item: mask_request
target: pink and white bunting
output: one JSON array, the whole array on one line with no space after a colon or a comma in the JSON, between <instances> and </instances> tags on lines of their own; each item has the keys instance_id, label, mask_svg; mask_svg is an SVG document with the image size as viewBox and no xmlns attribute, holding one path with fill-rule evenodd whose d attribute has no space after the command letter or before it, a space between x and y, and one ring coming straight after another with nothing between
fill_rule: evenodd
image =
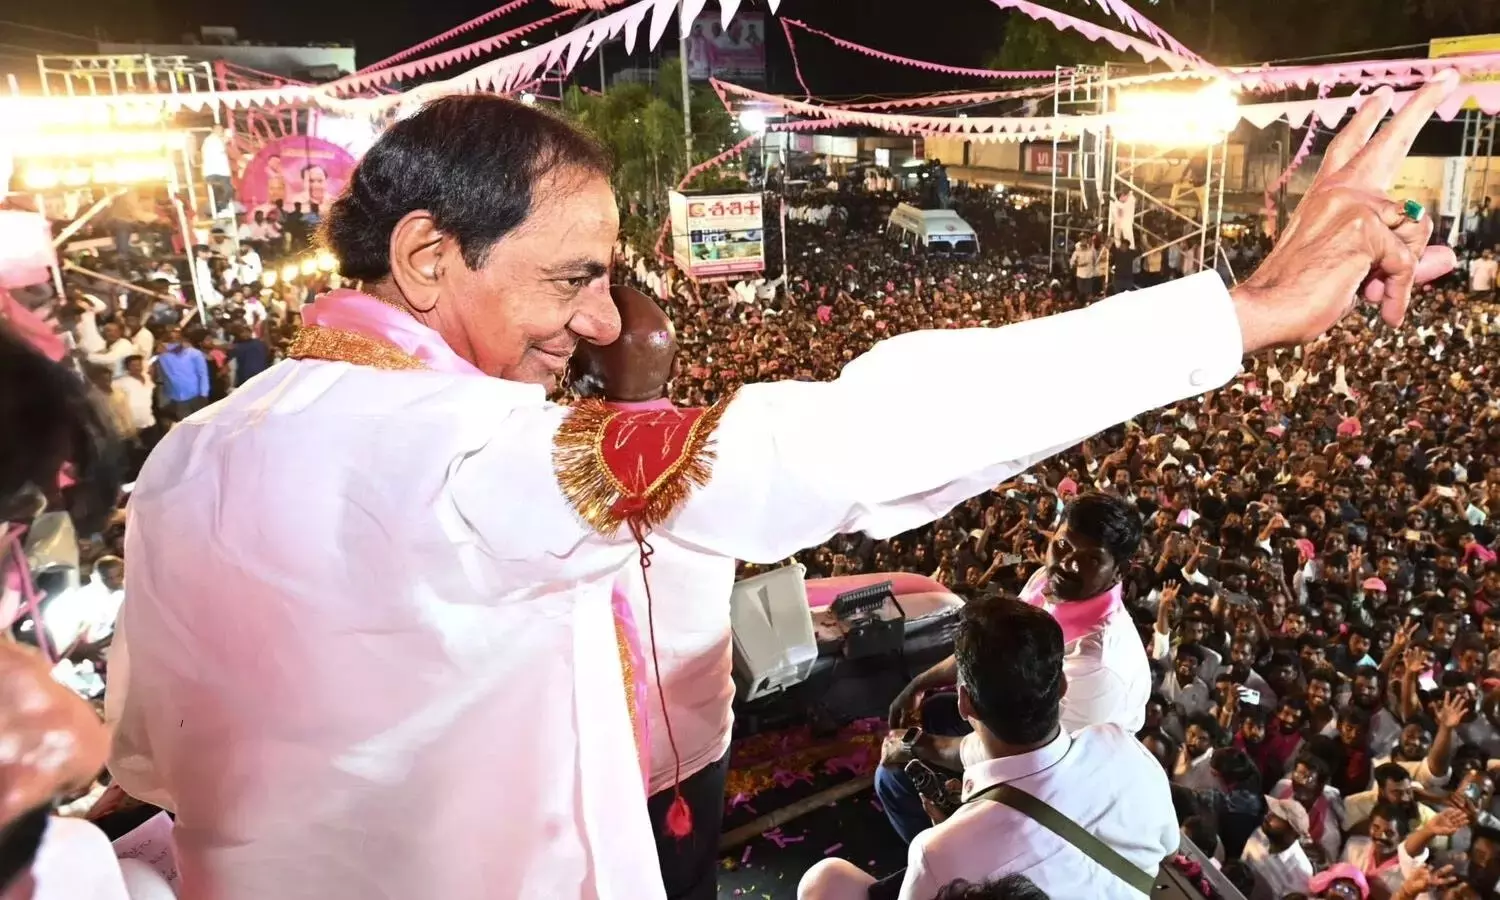
<instances>
[{"instance_id":1,"label":"pink and white bunting","mask_svg":"<svg viewBox=\"0 0 1500 900\"><path fill-rule=\"evenodd\" d=\"M361 74L383 68L414 56L440 44L460 34L465 33L524 6L533 0L511 0L513 1L483 14L441 34L407 48L385 59L359 70L354 74Z\"/></svg>"},{"instance_id":2,"label":"pink and white bunting","mask_svg":"<svg viewBox=\"0 0 1500 900\"><path fill-rule=\"evenodd\" d=\"M401 64L345 77L323 86L326 92L337 95L355 93L392 82L426 74L474 59L513 42L522 37L576 14L578 10L564 10L545 18L523 25L500 34L447 51Z\"/></svg>"},{"instance_id":3,"label":"pink and white bunting","mask_svg":"<svg viewBox=\"0 0 1500 900\"><path fill-rule=\"evenodd\" d=\"M997 7L1015 10L1037 21L1046 21L1060 31L1072 30L1092 41L1105 41L1119 50L1133 52L1147 62L1162 62L1174 70L1197 69L1214 70L1211 66L1190 51L1185 55L1181 52L1104 27L1026 0L990 0ZM1150 24L1136 15L1134 21L1137 27ZM1123 0L1107 0L1129 10ZM1172 45L1180 47L1177 41L1171 40Z\"/></svg>"},{"instance_id":4,"label":"pink and white bunting","mask_svg":"<svg viewBox=\"0 0 1500 900\"><path fill-rule=\"evenodd\" d=\"M1203 67L1213 68L1209 63L1142 14L1133 8L1124 0L1093 0L1102 8L1111 13L1131 30L1147 36L1157 44Z\"/></svg>"},{"instance_id":5,"label":"pink and white bunting","mask_svg":"<svg viewBox=\"0 0 1500 900\"><path fill-rule=\"evenodd\" d=\"M874 58L924 70L969 77L1003 79L1052 78L1058 73L1056 69L1034 70L1002 70L953 66L901 56L872 48L843 39L797 20L783 17L781 21L784 27L793 26L809 33L823 38L842 48Z\"/></svg>"},{"instance_id":6,"label":"pink and white bunting","mask_svg":"<svg viewBox=\"0 0 1500 900\"><path fill-rule=\"evenodd\" d=\"M814 104L765 93L717 80L711 82L726 106L732 96L750 100L765 107L780 110L782 114L811 117L843 125L861 126L903 134L959 134L980 142L1043 140L1074 137L1085 132L1098 133L1116 121L1113 115L1018 117L985 117L955 118L869 112ZM1274 103L1242 105L1237 110L1242 119L1261 129L1280 119L1297 128L1313 119L1333 128L1351 111L1364 101L1366 95L1354 94L1341 97ZM1450 122L1470 99L1487 113L1500 113L1500 82L1467 82L1438 109L1438 116ZM1399 92L1392 91L1394 109L1400 109L1415 91Z\"/></svg>"}]
</instances>

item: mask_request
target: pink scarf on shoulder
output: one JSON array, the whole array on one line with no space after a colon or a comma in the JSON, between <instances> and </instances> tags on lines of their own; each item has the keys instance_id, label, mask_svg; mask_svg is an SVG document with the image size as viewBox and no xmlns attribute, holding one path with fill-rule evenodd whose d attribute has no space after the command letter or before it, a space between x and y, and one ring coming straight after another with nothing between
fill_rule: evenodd
<instances>
[{"instance_id":1,"label":"pink scarf on shoulder","mask_svg":"<svg viewBox=\"0 0 1500 900\"><path fill-rule=\"evenodd\" d=\"M1044 567L1034 574L1020 593L1020 599L1028 604L1045 610L1054 617L1062 629L1065 644L1070 644L1102 628L1108 617L1123 606L1122 586L1118 583L1105 593L1083 601L1059 601L1045 595L1046 571Z\"/></svg>"}]
</instances>

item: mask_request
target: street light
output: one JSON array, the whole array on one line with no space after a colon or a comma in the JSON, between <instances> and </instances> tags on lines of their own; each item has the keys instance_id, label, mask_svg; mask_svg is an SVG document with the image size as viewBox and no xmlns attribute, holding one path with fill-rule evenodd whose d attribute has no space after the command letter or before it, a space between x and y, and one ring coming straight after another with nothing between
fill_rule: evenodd
<instances>
[{"instance_id":1,"label":"street light","mask_svg":"<svg viewBox=\"0 0 1500 900\"><path fill-rule=\"evenodd\" d=\"M746 131L755 134L760 134L765 132L767 128L767 118L764 112L754 109L746 109L739 114L739 126Z\"/></svg>"}]
</instances>

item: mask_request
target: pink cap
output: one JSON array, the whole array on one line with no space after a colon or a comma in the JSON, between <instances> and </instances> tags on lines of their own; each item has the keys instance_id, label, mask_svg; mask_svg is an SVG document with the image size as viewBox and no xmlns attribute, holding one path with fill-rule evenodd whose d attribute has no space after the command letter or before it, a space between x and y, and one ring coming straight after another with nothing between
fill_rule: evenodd
<instances>
[{"instance_id":1,"label":"pink cap","mask_svg":"<svg viewBox=\"0 0 1500 900\"><path fill-rule=\"evenodd\" d=\"M1386 583L1381 579L1377 577L1371 577L1364 580L1362 584L1362 590L1386 592L1388 589Z\"/></svg>"},{"instance_id":2,"label":"pink cap","mask_svg":"<svg viewBox=\"0 0 1500 900\"><path fill-rule=\"evenodd\" d=\"M1077 495L1079 491L1077 483L1071 478L1065 477L1058 485L1057 491L1060 496L1068 496Z\"/></svg>"},{"instance_id":3,"label":"pink cap","mask_svg":"<svg viewBox=\"0 0 1500 900\"><path fill-rule=\"evenodd\" d=\"M1298 548L1303 560L1310 560L1316 557L1316 548L1312 541L1305 538L1295 540L1295 546Z\"/></svg>"},{"instance_id":4,"label":"pink cap","mask_svg":"<svg viewBox=\"0 0 1500 900\"><path fill-rule=\"evenodd\" d=\"M1309 882L1309 890L1314 894L1322 894L1334 883L1340 881L1349 881L1358 887L1362 900L1368 900L1369 894L1369 884L1363 872L1351 864L1347 863L1339 863L1311 878Z\"/></svg>"}]
</instances>

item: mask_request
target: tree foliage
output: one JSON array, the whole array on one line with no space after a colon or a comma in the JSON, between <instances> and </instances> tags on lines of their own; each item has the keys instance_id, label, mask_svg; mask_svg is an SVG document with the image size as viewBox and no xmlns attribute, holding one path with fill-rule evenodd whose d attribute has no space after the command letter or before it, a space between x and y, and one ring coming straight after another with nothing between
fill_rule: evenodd
<instances>
[{"instance_id":1,"label":"tree foliage","mask_svg":"<svg viewBox=\"0 0 1500 900\"><path fill-rule=\"evenodd\" d=\"M614 156L614 186L621 199L654 211L665 202L666 192L676 184L689 167L685 151L679 62L673 58L662 63L654 83L618 82L600 94L586 93L572 86L564 97L564 112L604 143ZM693 131L693 164L711 157L738 140L734 123L711 88L699 85L692 88L690 102Z\"/></svg>"}]
</instances>

